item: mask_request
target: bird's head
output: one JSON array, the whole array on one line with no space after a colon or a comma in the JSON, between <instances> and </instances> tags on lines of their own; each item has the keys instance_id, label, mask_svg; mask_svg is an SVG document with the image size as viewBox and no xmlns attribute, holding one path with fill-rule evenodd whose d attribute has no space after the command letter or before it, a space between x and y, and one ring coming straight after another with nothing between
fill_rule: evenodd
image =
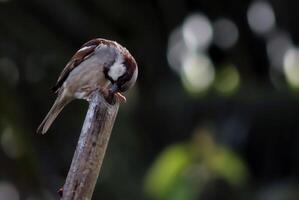
<instances>
[{"instance_id":1,"label":"bird's head","mask_svg":"<svg viewBox=\"0 0 299 200\"><path fill-rule=\"evenodd\" d=\"M104 71L106 78L108 78L112 84L110 90L111 93L122 92L124 92L131 88L135 83L138 75L138 67L136 62L132 55L130 54L128 50L118 44L117 43L116 50L116 58L113 64L106 66Z\"/></svg>"}]
</instances>

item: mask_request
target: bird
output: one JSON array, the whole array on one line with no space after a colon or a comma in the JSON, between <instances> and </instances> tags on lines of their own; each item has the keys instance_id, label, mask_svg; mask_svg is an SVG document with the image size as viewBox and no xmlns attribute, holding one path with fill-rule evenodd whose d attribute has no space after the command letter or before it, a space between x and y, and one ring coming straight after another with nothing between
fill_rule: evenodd
<instances>
[{"instance_id":1,"label":"bird","mask_svg":"<svg viewBox=\"0 0 299 200\"><path fill-rule=\"evenodd\" d=\"M52 90L57 96L56 100L47 115L37 129L37 133L45 134L49 129L53 122L66 105L75 99L84 99L88 101L91 93L96 90L100 90L105 97L116 97L121 102L125 102L126 98L121 93L126 91L132 87L135 83L138 75L138 67L134 58L127 49L118 43L117 42L101 38L95 38L83 44L79 50L74 54L61 73L55 85Z\"/></svg>"}]
</instances>

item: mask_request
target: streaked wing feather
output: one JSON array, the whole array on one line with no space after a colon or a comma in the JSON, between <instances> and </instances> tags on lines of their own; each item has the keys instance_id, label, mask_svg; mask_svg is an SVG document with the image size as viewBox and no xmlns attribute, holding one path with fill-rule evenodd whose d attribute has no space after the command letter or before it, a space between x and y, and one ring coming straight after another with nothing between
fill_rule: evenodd
<instances>
[{"instance_id":1,"label":"streaked wing feather","mask_svg":"<svg viewBox=\"0 0 299 200\"><path fill-rule=\"evenodd\" d=\"M81 47L75 54L72 58L67 64L61 73L58 79L56 84L52 89L52 91L56 93L59 92L60 89L64 82L67 78L70 72L75 68L82 62L92 55L93 55L94 49L99 45L111 45L116 46L118 45L114 42L113 44L107 40L101 38L97 38L89 41L82 45Z\"/></svg>"},{"instance_id":2,"label":"streaked wing feather","mask_svg":"<svg viewBox=\"0 0 299 200\"><path fill-rule=\"evenodd\" d=\"M56 84L52 89L53 92L57 93L61 87L71 71L79 65L79 64L92 55L93 55L94 50L97 46L95 43L87 45L89 44L85 43L75 54L67 64L61 73L58 79Z\"/></svg>"}]
</instances>

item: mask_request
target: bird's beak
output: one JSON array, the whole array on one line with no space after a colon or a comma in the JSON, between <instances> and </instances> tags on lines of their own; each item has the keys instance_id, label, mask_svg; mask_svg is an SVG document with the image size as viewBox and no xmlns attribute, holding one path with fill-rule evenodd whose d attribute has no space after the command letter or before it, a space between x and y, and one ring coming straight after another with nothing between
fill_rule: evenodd
<instances>
[{"instance_id":1,"label":"bird's beak","mask_svg":"<svg viewBox=\"0 0 299 200\"><path fill-rule=\"evenodd\" d=\"M110 89L110 94L111 94L115 95L119 102L122 103L126 103L126 97L122 95L119 91L119 86L115 83L113 84L112 85Z\"/></svg>"},{"instance_id":2,"label":"bird's beak","mask_svg":"<svg viewBox=\"0 0 299 200\"><path fill-rule=\"evenodd\" d=\"M119 88L117 84L116 83L112 84L112 85L110 89L110 91L112 94L116 94L114 93L118 92Z\"/></svg>"}]
</instances>

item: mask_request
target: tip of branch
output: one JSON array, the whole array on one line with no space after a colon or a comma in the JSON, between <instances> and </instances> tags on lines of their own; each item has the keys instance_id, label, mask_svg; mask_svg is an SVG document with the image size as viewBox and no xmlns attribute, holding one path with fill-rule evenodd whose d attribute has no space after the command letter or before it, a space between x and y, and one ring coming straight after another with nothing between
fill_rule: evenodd
<instances>
[{"instance_id":1,"label":"tip of branch","mask_svg":"<svg viewBox=\"0 0 299 200\"><path fill-rule=\"evenodd\" d=\"M57 192L61 199L63 195L63 188L64 187L60 188Z\"/></svg>"}]
</instances>

